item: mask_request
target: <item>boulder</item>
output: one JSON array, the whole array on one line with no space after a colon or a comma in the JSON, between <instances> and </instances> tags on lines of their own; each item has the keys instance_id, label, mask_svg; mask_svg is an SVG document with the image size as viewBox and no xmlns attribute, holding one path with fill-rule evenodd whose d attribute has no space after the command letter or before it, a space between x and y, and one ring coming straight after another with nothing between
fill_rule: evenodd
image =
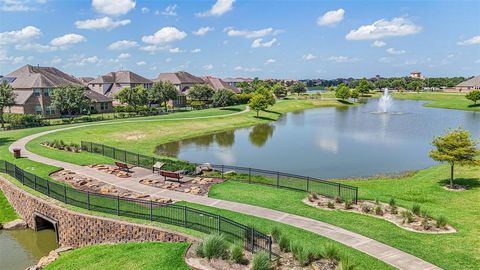
<instances>
[{"instance_id":1,"label":"boulder","mask_svg":"<svg viewBox=\"0 0 480 270\"><path fill-rule=\"evenodd\" d=\"M16 220L9 222L3 225L3 229L7 230L24 229L28 227L27 223L24 220L20 219L16 219Z\"/></svg>"}]
</instances>

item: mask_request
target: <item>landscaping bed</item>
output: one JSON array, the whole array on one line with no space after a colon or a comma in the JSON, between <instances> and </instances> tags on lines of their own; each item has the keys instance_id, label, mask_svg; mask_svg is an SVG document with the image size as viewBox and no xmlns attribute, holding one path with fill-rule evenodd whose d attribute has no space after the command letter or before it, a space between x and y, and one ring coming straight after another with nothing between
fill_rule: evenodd
<instances>
[{"instance_id":1,"label":"landscaping bed","mask_svg":"<svg viewBox=\"0 0 480 270\"><path fill-rule=\"evenodd\" d=\"M217 178L210 178L196 177L186 182L176 182L145 178L140 180L139 183L146 185L164 189L168 189L202 196L207 196L211 186L215 184L224 182L224 180Z\"/></svg>"},{"instance_id":2,"label":"landscaping bed","mask_svg":"<svg viewBox=\"0 0 480 270\"><path fill-rule=\"evenodd\" d=\"M421 211L420 205L416 204L411 209L407 209L396 206L395 200L392 198L388 204L377 201L360 200L356 205L338 198L333 199L322 196L315 193L311 193L302 201L306 204L320 209L345 211L363 214L376 217L393 223L401 228L412 231L424 233L455 233L456 229L449 225L448 225L445 217L438 217L436 220L429 216L425 211Z\"/></svg>"}]
</instances>

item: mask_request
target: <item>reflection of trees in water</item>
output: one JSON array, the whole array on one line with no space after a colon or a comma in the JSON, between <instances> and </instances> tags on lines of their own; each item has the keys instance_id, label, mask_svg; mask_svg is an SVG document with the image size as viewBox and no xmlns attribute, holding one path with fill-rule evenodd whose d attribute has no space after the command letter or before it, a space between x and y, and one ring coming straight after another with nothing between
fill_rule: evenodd
<instances>
[{"instance_id":1,"label":"reflection of trees in water","mask_svg":"<svg viewBox=\"0 0 480 270\"><path fill-rule=\"evenodd\" d=\"M225 147L229 147L233 145L235 140L234 130L230 131L222 132L213 134L205 135L193 138L172 142L165 144L157 146L156 151L157 154L170 156L173 157L178 157L180 150L182 146L184 147L189 145L200 146L208 147L215 142L220 146Z\"/></svg>"},{"instance_id":2,"label":"reflection of trees in water","mask_svg":"<svg viewBox=\"0 0 480 270\"><path fill-rule=\"evenodd\" d=\"M268 140L273 134L274 130L274 126L273 125L265 124L260 124L253 127L249 135L249 141L254 145L258 147L261 147L265 145Z\"/></svg>"}]
</instances>

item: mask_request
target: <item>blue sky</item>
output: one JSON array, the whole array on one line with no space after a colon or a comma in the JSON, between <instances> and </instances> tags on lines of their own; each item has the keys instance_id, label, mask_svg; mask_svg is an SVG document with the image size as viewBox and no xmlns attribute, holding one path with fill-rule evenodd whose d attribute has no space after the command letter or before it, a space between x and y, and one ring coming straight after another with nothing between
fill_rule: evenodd
<instances>
[{"instance_id":1,"label":"blue sky","mask_svg":"<svg viewBox=\"0 0 480 270\"><path fill-rule=\"evenodd\" d=\"M42 0L0 0L0 74L6 74L27 63L34 65L53 66L76 76L96 76L119 69L128 69L152 79L162 72L185 70L197 75L212 75L220 77L237 76L298 79L305 78L370 77L379 74L383 76L404 76L417 69L427 76L468 76L480 74L480 1L276 1L208 0L186 1L96 0L90 1Z\"/></svg>"}]
</instances>

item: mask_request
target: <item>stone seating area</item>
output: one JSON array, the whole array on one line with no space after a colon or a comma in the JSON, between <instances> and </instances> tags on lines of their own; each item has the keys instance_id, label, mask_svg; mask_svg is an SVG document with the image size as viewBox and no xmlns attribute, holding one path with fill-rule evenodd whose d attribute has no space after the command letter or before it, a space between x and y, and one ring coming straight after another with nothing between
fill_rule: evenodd
<instances>
[{"instance_id":1,"label":"stone seating area","mask_svg":"<svg viewBox=\"0 0 480 270\"><path fill-rule=\"evenodd\" d=\"M106 165L100 164L98 165L88 165L89 168L94 168L109 174L111 174L121 178L127 178L132 177L132 174L121 170L111 165Z\"/></svg>"},{"instance_id":2,"label":"stone seating area","mask_svg":"<svg viewBox=\"0 0 480 270\"><path fill-rule=\"evenodd\" d=\"M213 178L196 177L194 178L189 178L185 181L181 183L169 181L164 181L163 179L159 179L145 178L140 180L139 183L160 188L172 190L179 191L196 195L200 195L204 196L208 195L210 187L214 184L223 182L223 179Z\"/></svg>"}]
</instances>

